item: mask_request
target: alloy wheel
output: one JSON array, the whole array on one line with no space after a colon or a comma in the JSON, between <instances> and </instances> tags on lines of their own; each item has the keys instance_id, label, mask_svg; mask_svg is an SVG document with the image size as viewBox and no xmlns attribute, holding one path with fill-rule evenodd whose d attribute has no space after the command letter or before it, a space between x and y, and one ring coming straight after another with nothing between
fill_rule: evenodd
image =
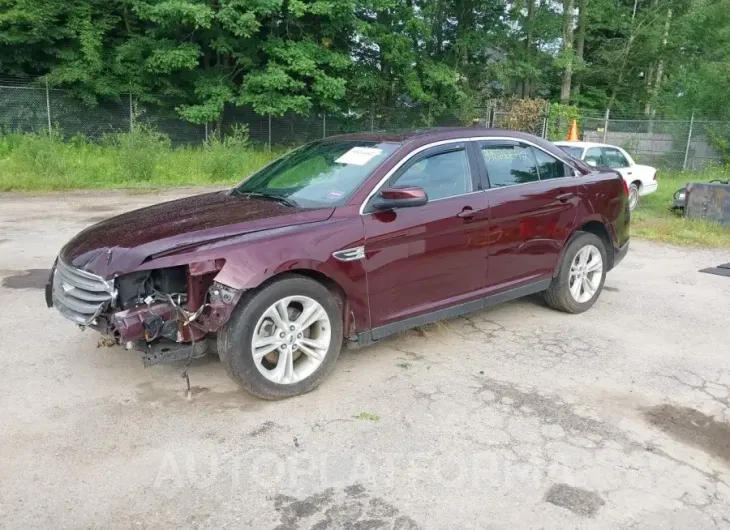
<instances>
[{"instance_id":1,"label":"alloy wheel","mask_svg":"<svg viewBox=\"0 0 730 530\"><path fill-rule=\"evenodd\" d=\"M272 382L285 385L298 383L313 373L322 363L329 350L331 341L331 327L329 317L322 305L315 300L305 296L290 296L277 301L266 310L257 322L253 335L251 349L254 361L259 372Z\"/></svg>"},{"instance_id":2,"label":"alloy wheel","mask_svg":"<svg viewBox=\"0 0 730 530\"><path fill-rule=\"evenodd\" d=\"M581 303L588 302L596 293L601 283L603 268L603 264L601 254L597 247L593 245L586 245L579 250L575 256L571 264L569 279L569 288L571 295L576 302Z\"/></svg>"}]
</instances>

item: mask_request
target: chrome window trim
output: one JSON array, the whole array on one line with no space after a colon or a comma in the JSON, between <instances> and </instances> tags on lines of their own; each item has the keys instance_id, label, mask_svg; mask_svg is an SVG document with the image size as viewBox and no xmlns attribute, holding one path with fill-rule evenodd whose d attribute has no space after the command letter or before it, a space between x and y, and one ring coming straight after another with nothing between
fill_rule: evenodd
<instances>
[{"instance_id":1,"label":"chrome window trim","mask_svg":"<svg viewBox=\"0 0 730 530\"><path fill-rule=\"evenodd\" d=\"M562 177L562 179L572 178L576 178L575 168L568 162L528 140L511 137L501 137L484 137L458 138L438 141L426 144L414 150L401 160L377 183L366 197L359 209L359 215L366 215L365 208L368 203L372 198L393 175L397 171L414 156L428 149L453 143L489 141L506 141L521 142L531 146L562 162L574 171L574 175L570 177ZM428 202L434 202L441 200L489 191L489 189L501 189L514 186L513 185L497 188L489 188L485 190L478 190L463 194L445 198L437 199ZM533 184L535 182L527 182L519 185ZM548 179L552 181L561 180L561 179ZM373 212L367 212L368 215Z\"/></svg>"}]
</instances>

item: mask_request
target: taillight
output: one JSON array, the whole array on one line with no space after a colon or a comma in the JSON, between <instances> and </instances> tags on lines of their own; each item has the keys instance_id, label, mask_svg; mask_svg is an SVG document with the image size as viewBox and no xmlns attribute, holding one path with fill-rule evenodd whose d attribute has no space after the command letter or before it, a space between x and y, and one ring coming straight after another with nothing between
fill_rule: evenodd
<instances>
[{"instance_id":1,"label":"taillight","mask_svg":"<svg viewBox=\"0 0 730 530\"><path fill-rule=\"evenodd\" d=\"M655 171L653 178L654 181L656 181L658 177L658 171L659 170Z\"/></svg>"},{"instance_id":2,"label":"taillight","mask_svg":"<svg viewBox=\"0 0 730 530\"><path fill-rule=\"evenodd\" d=\"M629 187L625 179L621 178L621 179L623 186L624 192L627 197L629 196Z\"/></svg>"}]
</instances>

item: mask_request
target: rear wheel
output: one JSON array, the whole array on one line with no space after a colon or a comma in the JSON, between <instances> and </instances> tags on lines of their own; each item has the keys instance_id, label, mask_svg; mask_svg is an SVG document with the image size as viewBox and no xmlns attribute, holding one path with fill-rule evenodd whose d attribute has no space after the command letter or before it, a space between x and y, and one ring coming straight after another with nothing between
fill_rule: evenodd
<instances>
[{"instance_id":1,"label":"rear wheel","mask_svg":"<svg viewBox=\"0 0 730 530\"><path fill-rule=\"evenodd\" d=\"M630 210L634 210L639 202L639 187L637 183L631 183L629 186L629 206Z\"/></svg>"},{"instance_id":2,"label":"rear wheel","mask_svg":"<svg viewBox=\"0 0 730 530\"><path fill-rule=\"evenodd\" d=\"M247 392L264 399L280 399L305 393L315 388L331 370L339 354L343 339L342 318L337 301L327 288L315 281L301 276L291 275L282 278L243 299L218 337L218 347L221 360L229 375Z\"/></svg>"},{"instance_id":3,"label":"rear wheel","mask_svg":"<svg viewBox=\"0 0 730 530\"><path fill-rule=\"evenodd\" d=\"M566 249L557 275L544 295L547 303L553 308L570 313L579 313L585 311L594 304L601 292L605 279L607 263L605 246L603 241L593 233L581 232L572 239Z\"/></svg>"}]
</instances>

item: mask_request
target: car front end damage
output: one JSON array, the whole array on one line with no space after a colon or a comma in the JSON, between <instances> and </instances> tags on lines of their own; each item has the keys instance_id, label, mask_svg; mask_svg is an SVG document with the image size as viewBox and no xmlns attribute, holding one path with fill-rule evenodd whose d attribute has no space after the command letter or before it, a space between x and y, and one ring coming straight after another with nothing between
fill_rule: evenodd
<instances>
[{"instance_id":1,"label":"car front end damage","mask_svg":"<svg viewBox=\"0 0 730 530\"><path fill-rule=\"evenodd\" d=\"M198 262L185 265L147 270L140 270L108 279L66 263L59 257L54 265L46 290L46 300L49 307L54 307L65 317L83 328L90 327L113 339L114 343L140 351L146 366L201 357L215 349L215 334L229 318L243 291L232 288L214 280L225 262L221 259Z\"/></svg>"}]
</instances>

